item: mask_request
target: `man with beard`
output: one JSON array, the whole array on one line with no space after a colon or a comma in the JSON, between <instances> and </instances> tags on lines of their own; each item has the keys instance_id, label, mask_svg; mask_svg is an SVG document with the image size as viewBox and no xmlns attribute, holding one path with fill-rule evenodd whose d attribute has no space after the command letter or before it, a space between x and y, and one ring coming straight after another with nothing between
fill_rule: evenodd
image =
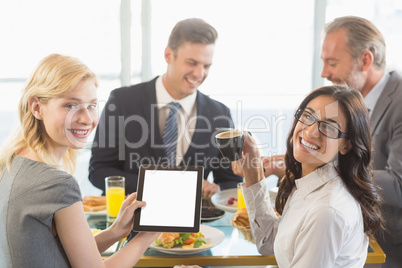
<instances>
[{"instance_id":1,"label":"man with beard","mask_svg":"<svg viewBox=\"0 0 402 268\"><path fill-rule=\"evenodd\" d=\"M381 33L372 23L365 19L351 16L337 18L325 26L325 37L322 47L321 58L324 64L321 76L336 84L346 84L351 88L359 91L363 95L369 112L373 145L373 153L374 181L382 188L384 201L383 210L387 230L383 233L378 232L375 236L386 255L386 263L381 267L402 267L402 125L402 77L394 71L389 73L385 71L386 61L386 47L384 39Z\"/></svg>"}]
</instances>

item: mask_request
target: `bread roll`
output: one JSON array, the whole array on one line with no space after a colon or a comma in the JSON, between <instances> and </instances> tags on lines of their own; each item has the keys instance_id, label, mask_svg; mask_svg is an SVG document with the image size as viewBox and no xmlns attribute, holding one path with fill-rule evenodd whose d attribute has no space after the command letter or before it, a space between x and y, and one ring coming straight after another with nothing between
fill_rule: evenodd
<instances>
[{"instance_id":1,"label":"bread roll","mask_svg":"<svg viewBox=\"0 0 402 268\"><path fill-rule=\"evenodd\" d=\"M106 197L104 196L84 196L83 201L84 212L85 211L89 212L100 211L106 209Z\"/></svg>"},{"instance_id":2,"label":"bread roll","mask_svg":"<svg viewBox=\"0 0 402 268\"><path fill-rule=\"evenodd\" d=\"M180 234L178 233L161 233L158 239L160 243L166 244L175 240L176 238L177 240L180 236Z\"/></svg>"},{"instance_id":3,"label":"bread roll","mask_svg":"<svg viewBox=\"0 0 402 268\"><path fill-rule=\"evenodd\" d=\"M95 206L87 205L83 204L84 210L84 211L89 212L94 212L104 210L106 209L106 205L99 205Z\"/></svg>"},{"instance_id":4,"label":"bread roll","mask_svg":"<svg viewBox=\"0 0 402 268\"><path fill-rule=\"evenodd\" d=\"M83 201L84 204L89 205L101 205L106 204L106 196L84 196Z\"/></svg>"},{"instance_id":5,"label":"bread roll","mask_svg":"<svg viewBox=\"0 0 402 268\"><path fill-rule=\"evenodd\" d=\"M238 210L234 215L233 222L234 220L234 223L240 226L246 227L250 227L249 219L248 214L246 208L245 208Z\"/></svg>"},{"instance_id":6,"label":"bread roll","mask_svg":"<svg viewBox=\"0 0 402 268\"><path fill-rule=\"evenodd\" d=\"M232 226L239 230L243 235L244 239L253 243L254 243L254 240L252 236L247 210L244 208L239 210L233 214L230 220Z\"/></svg>"},{"instance_id":7,"label":"bread roll","mask_svg":"<svg viewBox=\"0 0 402 268\"><path fill-rule=\"evenodd\" d=\"M180 236L180 234L178 233L161 233L158 239L159 242L163 244L162 245L163 247L168 249L173 247L175 245L174 240L178 239Z\"/></svg>"}]
</instances>

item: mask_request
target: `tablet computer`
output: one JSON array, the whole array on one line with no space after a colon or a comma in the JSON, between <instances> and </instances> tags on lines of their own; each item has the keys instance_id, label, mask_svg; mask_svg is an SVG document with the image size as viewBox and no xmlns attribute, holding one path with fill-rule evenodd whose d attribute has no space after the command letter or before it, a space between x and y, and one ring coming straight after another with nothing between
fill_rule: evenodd
<instances>
[{"instance_id":1,"label":"tablet computer","mask_svg":"<svg viewBox=\"0 0 402 268\"><path fill-rule=\"evenodd\" d=\"M134 224L134 231L170 232L189 233L194 233L199 232L200 224L201 205L202 193L203 167L188 166L186 167L168 167L152 165L142 165L139 170L137 188L137 200L145 201L147 205L135 211Z\"/></svg>"}]
</instances>

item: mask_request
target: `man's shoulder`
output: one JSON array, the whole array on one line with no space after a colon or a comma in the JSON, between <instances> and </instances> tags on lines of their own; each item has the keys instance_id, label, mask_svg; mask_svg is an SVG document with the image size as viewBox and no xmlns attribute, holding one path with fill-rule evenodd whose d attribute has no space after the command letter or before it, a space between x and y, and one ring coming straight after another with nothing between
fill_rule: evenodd
<instances>
[{"instance_id":1,"label":"man's shoulder","mask_svg":"<svg viewBox=\"0 0 402 268\"><path fill-rule=\"evenodd\" d=\"M129 86L122 87L115 89L111 91L111 95L113 95L117 97L123 97L132 96L143 95L149 93L153 90L155 90L155 88L156 78L152 79L152 80Z\"/></svg>"},{"instance_id":2,"label":"man's shoulder","mask_svg":"<svg viewBox=\"0 0 402 268\"><path fill-rule=\"evenodd\" d=\"M384 92L385 94L391 96L389 97L395 100L396 99L402 99L402 76L396 71L393 71L389 72L390 77L384 89Z\"/></svg>"},{"instance_id":3,"label":"man's shoulder","mask_svg":"<svg viewBox=\"0 0 402 268\"><path fill-rule=\"evenodd\" d=\"M204 105L210 109L227 112L230 110L227 106L219 101L218 101L199 91L198 91L197 95L198 101L199 104Z\"/></svg>"},{"instance_id":4,"label":"man's shoulder","mask_svg":"<svg viewBox=\"0 0 402 268\"><path fill-rule=\"evenodd\" d=\"M394 70L389 72L390 75L393 79L402 80L402 76L401 75L398 71Z\"/></svg>"},{"instance_id":5,"label":"man's shoulder","mask_svg":"<svg viewBox=\"0 0 402 268\"><path fill-rule=\"evenodd\" d=\"M402 78L401 74L396 71L393 71L389 72L390 77L388 82L387 85L387 87L390 83L392 85L396 84L399 88L402 88Z\"/></svg>"}]
</instances>

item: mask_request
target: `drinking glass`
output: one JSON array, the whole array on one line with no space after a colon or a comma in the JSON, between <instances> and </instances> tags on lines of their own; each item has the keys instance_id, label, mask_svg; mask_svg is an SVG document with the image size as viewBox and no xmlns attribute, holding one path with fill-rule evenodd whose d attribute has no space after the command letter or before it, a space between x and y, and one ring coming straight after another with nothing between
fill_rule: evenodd
<instances>
[{"instance_id":1,"label":"drinking glass","mask_svg":"<svg viewBox=\"0 0 402 268\"><path fill-rule=\"evenodd\" d=\"M107 221L110 222L114 222L120 210L121 205L124 200L125 200L125 177L121 176L110 176L105 178L106 201L107 213Z\"/></svg>"},{"instance_id":2,"label":"drinking glass","mask_svg":"<svg viewBox=\"0 0 402 268\"><path fill-rule=\"evenodd\" d=\"M237 188L237 198L238 210L243 209L241 208L246 208L246 207L242 191L241 184L242 183L238 183Z\"/></svg>"}]
</instances>

